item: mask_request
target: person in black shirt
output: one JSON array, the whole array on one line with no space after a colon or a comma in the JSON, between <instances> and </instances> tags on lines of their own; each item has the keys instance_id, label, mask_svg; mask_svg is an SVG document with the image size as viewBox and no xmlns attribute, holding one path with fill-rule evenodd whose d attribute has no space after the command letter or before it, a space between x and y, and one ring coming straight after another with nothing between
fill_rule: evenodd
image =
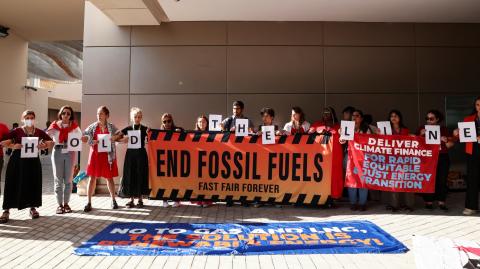
<instances>
[{"instance_id":1,"label":"person in black shirt","mask_svg":"<svg viewBox=\"0 0 480 269\"><path fill-rule=\"evenodd\" d=\"M223 131L226 131L235 132L235 122L237 118L240 119L248 119L249 128L249 132L253 132L254 126L252 121L243 115L244 107L244 103L241 101L234 101L232 106L233 114L233 115L226 118L222 121L222 127Z\"/></svg>"},{"instance_id":2,"label":"person in black shirt","mask_svg":"<svg viewBox=\"0 0 480 269\"><path fill-rule=\"evenodd\" d=\"M140 130L140 139L141 147L137 149L129 148L127 150L124 162L124 166L123 175L119 192L119 196L122 197L130 198L130 201L125 205L129 208L135 207L134 198L138 198L137 208L143 208L143 203L142 196L150 194L148 178L149 177L148 162L148 158L145 145L148 129L149 128L141 124L141 122L143 117L142 110L136 107L132 107L130 113L131 120L133 124L121 130L119 134L122 137L120 141L126 143L128 142L128 131Z\"/></svg>"}]
</instances>

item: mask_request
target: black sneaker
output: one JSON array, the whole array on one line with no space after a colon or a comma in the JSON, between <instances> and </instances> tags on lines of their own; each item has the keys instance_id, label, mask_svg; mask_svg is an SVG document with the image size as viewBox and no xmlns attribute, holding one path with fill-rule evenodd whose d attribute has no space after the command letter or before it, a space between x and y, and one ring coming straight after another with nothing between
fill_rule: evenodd
<instances>
[{"instance_id":1,"label":"black sneaker","mask_svg":"<svg viewBox=\"0 0 480 269\"><path fill-rule=\"evenodd\" d=\"M433 210L434 208L433 209L433 204L425 204L425 209L429 210Z\"/></svg>"},{"instance_id":2,"label":"black sneaker","mask_svg":"<svg viewBox=\"0 0 480 269\"><path fill-rule=\"evenodd\" d=\"M234 201L227 201L226 203L226 207L232 207L234 203L232 202Z\"/></svg>"},{"instance_id":3,"label":"black sneaker","mask_svg":"<svg viewBox=\"0 0 480 269\"><path fill-rule=\"evenodd\" d=\"M92 210L92 206L91 203L87 203L87 204L84 208L84 212L90 212Z\"/></svg>"},{"instance_id":4,"label":"black sneaker","mask_svg":"<svg viewBox=\"0 0 480 269\"><path fill-rule=\"evenodd\" d=\"M448 207L444 204L439 204L438 207L439 205L439 209L441 209L443 211L448 211Z\"/></svg>"},{"instance_id":5,"label":"black sneaker","mask_svg":"<svg viewBox=\"0 0 480 269\"><path fill-rule=\"evenodd\" d=\"M113 200L111 205L112 207L112 209L118 209L118 205L116 201L117 200Z\"/></svg>"}]
</instances>

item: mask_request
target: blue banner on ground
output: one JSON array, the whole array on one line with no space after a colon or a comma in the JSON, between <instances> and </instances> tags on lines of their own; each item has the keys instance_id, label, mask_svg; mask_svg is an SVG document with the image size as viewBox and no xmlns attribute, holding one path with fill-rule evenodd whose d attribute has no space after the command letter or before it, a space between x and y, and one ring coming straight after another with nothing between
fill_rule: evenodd
<instances>
[{"instance_id":1,"label":"blue banner on ground","mask_svg":"<svg viewBox=\"0 0 480 269\"><path fill-rule=\"evenodd\" d=\"M245 223L241 224L207 223L200 224L186 223L113 223L74 251L78 255L109 256L126 256L189 255L264 255L287 254L316 254L369 253L402 253L409 250L406 246L374 224L368 221L333 221L331 222L298 222L276 223Z\"/></svg>"}]
</instances>

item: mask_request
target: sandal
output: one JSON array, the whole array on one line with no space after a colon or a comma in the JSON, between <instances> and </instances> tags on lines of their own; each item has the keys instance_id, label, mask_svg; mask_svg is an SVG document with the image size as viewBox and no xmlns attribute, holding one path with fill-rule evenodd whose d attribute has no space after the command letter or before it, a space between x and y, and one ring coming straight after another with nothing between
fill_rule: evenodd
<instances>
[{"instance_id":1,"label":"sandal","mask_svg":"<svg viewBox=\"0 0 480 269\"><path fill-rule=\"evenodd\" d=\"M131 202L126 203L126 207L129 208L134 208L135 206L134 201L129 201Z\"/></svg>"},{"instance_id":2,"label":"sandal","mask_svg":"<svg viewBox=\"0 0 480 269\"><path fill-rule=\"evenodd\" d=\"M64 207L64 212L67 213L72 213L73 212L71 208L70 208L68 204L65 204Z\"/></svg>"},{"instance_id":3,"label":"sandal","mask_svg":"<svg viewBox=\"0 0 480 269\"><path fill-rule=\"evenodd\" d=\"M87 203L87 204L84 208L84 212L90 212L92 210L92 206L91 203Z\"/></svg>"},{"instance_id":4,"label":"sandal","mask_svg":"<svg viewBox=\"0 0 480 269\"><path fill-rule=\"evenodd\" d=\"M61 205L59 205L56 210L56 214L64 214L65 212L65 210L63 206Z\"/></svg>"},{"instance_id":5,"label":"sandal","mask_svg":"<svg viewBox=\"0 0 480 269\"><path fill-rule=\"evenodd\" d=\"M9 220L9 212L3 212L3 213L0 218L0 223L7 223Z\"/></svg>"},{"instance_id":6,"label":"sandal","mask_svg":"<svg viewBox=\"0 0 480 269\"><path fill-rule=\"evenodd\" d=\"M143 208L144 204L143 205L143 201L139 200L137 204L138 209L139 208Z\"/></svg>"},{"instance_id":7,"label":"sandal","mask_svg":"<svg viewBox=\"0 0 480 269\"><path fill-rule=\"evenodd\" d=\"M40 216L38 212L35 208L31 208L29 213L32 219L36 219L40 217Z\"/></svg>"}]
</instances>

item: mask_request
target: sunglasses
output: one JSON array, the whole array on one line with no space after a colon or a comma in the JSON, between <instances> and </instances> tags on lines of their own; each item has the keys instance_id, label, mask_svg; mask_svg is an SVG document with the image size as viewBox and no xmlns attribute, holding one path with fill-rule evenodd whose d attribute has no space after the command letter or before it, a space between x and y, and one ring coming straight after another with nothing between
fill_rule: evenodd
<instances>
[{"instance_id":1,"label":"sunglasses","mask_svg":"<svg viewBox=\"0 0 480 269\"><path fill-rule=\"evenodd\" d=\"M171 123L173 121L171 120L165 120L163 121L164 125L166 123Z\"/></svg>"},{"instance_id":2,"label":"sunglasses","mask_svg":"<svg viewBox=\"0 0 480 269\"><path fill-rule=\"evenodd\" d=\"M70 112L66 111L65 111L61 113L61 115L65 115L69 116L72 114Z\"/></svg>"},{"instance_id":3,"label":"sunglasses","mask_svg":"<svg viewBox=\"0 0 480 269\"><path fill-rule=\"evenodd\" d=\"M426 117L425 120L428 121L433 121L437 119L433 117L432 117Z\"/></svg>"}]
</instances>

